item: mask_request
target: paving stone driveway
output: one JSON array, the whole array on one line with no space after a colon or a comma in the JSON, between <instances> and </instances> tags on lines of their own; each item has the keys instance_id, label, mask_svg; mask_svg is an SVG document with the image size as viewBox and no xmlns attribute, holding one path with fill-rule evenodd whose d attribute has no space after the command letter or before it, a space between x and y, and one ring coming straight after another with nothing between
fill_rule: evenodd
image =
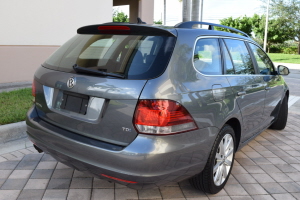
<instances>
[{"instance_id":1,"label":"paving stone driveway","mask_svg":"<svg viewBox=\"0 0 300 200\"><path fill-rule=\"evenodd\" d=\"M0 200L25 199L32 200L45 199L68 199L73 200L98 199L103 200L110 199L114 200L129 199L171 199L182 200L186 199L190 200L219 199L239 199L243 200L252 199L277 199L281 200L300 199L300 115L293 114L289 114L287 127L282 131L266 130L236 154L235 162L231 176L224 190L215 195L210 195L196 190L189 185L188 181L172 184L157 189L147 190L134 190L121 185L94 178L81 172L70 168L54 160L50 155L44 154L37 154L33 147L6 154L0 156Z\"/></svg>"}]
</instances>

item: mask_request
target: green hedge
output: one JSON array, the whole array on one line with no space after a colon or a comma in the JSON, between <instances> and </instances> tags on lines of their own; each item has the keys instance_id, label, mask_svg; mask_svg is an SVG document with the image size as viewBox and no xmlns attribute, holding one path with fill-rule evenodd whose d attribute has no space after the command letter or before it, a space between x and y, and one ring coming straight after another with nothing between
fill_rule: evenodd
<instances>
[{"instance_id":1,"label":"green hedge","mask_svg":"<svg viewBox=\"0 0 300 200\"><path fill-rule=\"evenodd\" d=\"M27 89L22 89L8 92L4 92L0 93L0 125L1 125L18 122L23 121L25 120L27 112L32 105L33 99L31 92L31 88L25 88Z\"/></svg>"},{"instance_id":2,"label":"green hedge","mask_svg":"<svg viewBox=\"0 0 300 200\"><path fill-rule=\"evenodd\" d=\"M294 43L290 44L292 43L284 43L282 44L275 44L271 45L270 49L270 53L275 53L292 54L297 54L297 50L298 48Z\"/></svg>"}]
</instances>

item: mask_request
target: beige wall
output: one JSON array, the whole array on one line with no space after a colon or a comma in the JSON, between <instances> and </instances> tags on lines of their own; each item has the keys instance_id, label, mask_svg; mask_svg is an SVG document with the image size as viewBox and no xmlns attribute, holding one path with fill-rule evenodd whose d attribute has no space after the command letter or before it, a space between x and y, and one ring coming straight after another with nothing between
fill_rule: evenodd
<instances>
[{"instance_id":1,"label":"beige wall","mask_svg":"<svg viewBox=\"0 0 300 200\"><path fill-rule=\"evenodd\" d=\"M112 21L112 10L113 0L31 0L0 0L0 10L1 8L0 17L1 24L0 39L0 45L61 45L76 34L76 30L80 27L92 24L96 24L110 22Z\"/></svg>"},{"instance_id":2,"label":"beige wall","mask_svg":"<svg viewBox=\"0 0 300 200\"><path fill-rule=\"evenodd\" d=\"M79 27L91 24L98 24L112 21L112 10L113 0L87 0L83 1L77 0L25 0L27 1L14 0L4 1L0 1L0 6L1 10L0 15L1 24L0 39L0 83L5 83L25 81L31 81L35 71L43 62L47 58L61 45L76 34L76 31Z\"/></svg>"},{"instance_id":3,"label":"beige wall","mask_svg":"<svg viewBox=\"0 0 300 200\"><path fill-rule=\"evenodd\" d=\"M59 47L57 46L0 46L0 83L18 82L25 81L32 81L33 79L34 73L39 66Z\"/></svg>"},{"instance_id":4,"label":"beige wall","mask_svg":"<svg viewBox=\"0 0 300 200\"><path fill-rule=\"evenodd\" d=\"M129 5L129 10L130 8L129 14L130 19L129 19L131 23L136 23L137 21L137 17L139 17L145 22L148 24L153 24L154 16L154 0L113 0L113 6L128 5Z\"/></svg>"},{"instance_id":5,"label":"beige wall","mask_svg":"<svg viewBox=\"0 0 300 200\"><path fill-rule=\"evenodd\" d=\"M43 0L45 1L35 0L20 1L18 0L11 0L9 1L4 1L0 3L1 6L0 19L6 19L1 21L0 42L0 83L5 83L27 81L31 81L36 70L57 48L71 37L76 34L76 29L84 25L97 24L111 21L112 17L112 5L130 5L130 10L131 22L136 23L136 19L139 15L141 19L149 24L153 24L153 18L154 0L89 0L85 1L63 0Z\"/></svg>"},{"instance_id":6,"label":"beige wall","mask_svg":"<svg viewBox=\"0 0 300 200\"><path fill-rule=\"evenodd\" d=\"M148 24L153 24L154 16L154 0L142 0L144 1L139 1L139 15L142 20Z\"/></svg>"}]
</instances>

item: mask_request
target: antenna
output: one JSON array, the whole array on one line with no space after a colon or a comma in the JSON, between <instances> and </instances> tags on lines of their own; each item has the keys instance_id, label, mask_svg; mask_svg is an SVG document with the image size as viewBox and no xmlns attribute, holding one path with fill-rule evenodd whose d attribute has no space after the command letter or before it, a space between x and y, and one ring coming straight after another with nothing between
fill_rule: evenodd
<instances>
[{"instance_id":1,"label":"antenna","mask_svg":"<svg viewBox=\"0 0 300 200\"><path fill-rule=\"evenodd\" d=\"M137 17L137 24L146 24L146 22L144 22L140 19L142 18Z\"/></svg>"}]
</instances>

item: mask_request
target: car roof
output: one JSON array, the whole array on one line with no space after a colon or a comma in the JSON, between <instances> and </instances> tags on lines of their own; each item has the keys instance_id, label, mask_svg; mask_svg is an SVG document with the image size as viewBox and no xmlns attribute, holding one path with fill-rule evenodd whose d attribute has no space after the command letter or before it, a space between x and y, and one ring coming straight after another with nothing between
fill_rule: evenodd
<instances>
[{"instance_id":1,"label":"car roof","mask_svg":"<svg viewBox=\"0 0 300 200\"><path fill-rule=\"evenodd\" d=\"M229 37L240 38L240 39L253 41L250 37L246 37L239 34L232 33L228 32L215 30L199 29L193 29L181 28L177 28L175 29L179 31L182 30L188 30L192 32L196 33L200 36L212 36Z\"/></svg>"},{"instance_id":2,"label":"car roof","mask_svg":"<svg viewBox=\"0 0 300 200\"><path fill-rule=\"evenodd\" d=\"M232 37L244 39L253 41L250 37L249 35L244 32L237 29L231 27L218 24L211 23L207 22L193 21L186 21L188 22L183 22L179 23L172 27L165 27L169 29L171 28L175 28L176 30L183 29L187 29L194 32L198 32L200 36L201 35L214 36L219 36ZM219 27L224 28L235 32L237 33L234 33L222 31L215 30L215 27ZM196 25L208 25L208 29L196 28L193 27ZM163 25L162 28L165 28Z\"/></svg>"}]
</instances>

